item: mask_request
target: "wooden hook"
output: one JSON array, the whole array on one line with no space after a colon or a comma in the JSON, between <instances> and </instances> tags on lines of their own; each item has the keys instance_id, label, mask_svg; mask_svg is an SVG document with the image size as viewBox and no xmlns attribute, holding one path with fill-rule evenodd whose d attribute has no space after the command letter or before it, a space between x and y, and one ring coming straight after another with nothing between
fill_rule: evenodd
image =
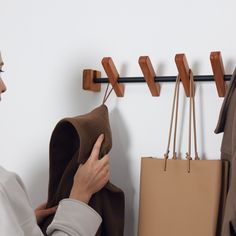
<instances>
[{"instance_id":1,"label":"wooden hook","mask_svg":"<svg viewBox=\"0 0 236 236\"><path fill-rule=\"evenodd\" d=\"M123 84L119 84L117 81L119 77L119 75L113 61L111 57L104 57L102 60L102 64L105 71L108 77L108 79L114 90L118 98L119 97L123 97L124 95L124 86Z\"/></svg>"},{"instance_id":2,"label":"wooden hook","mask_svg":"<svg viewBox=\"0 0 236 236\"><path fill-rule=\"evenodd\" d=\"M86 90L92 91L95 92L99 92L101 89L101 84L99 83L94 83L94 78L101 78L101 72L99 71L94 70L90 69L86 69L84 70L83 71L83 89Z\"/></svg>"},{"instance_id":3,"label":"wooden hook","mask_svg":"<svg viewBox=\"0 0 236 236\"><path fill-rule=\"evenodd\" d=\"M185 54L176 54L175 57L175 62L177 66L178 72L181 80L183 84L186 95L188 98L190 95L190 79L189 81L190 76L189 71L190 71Z\"/></svg>"},{"instance_id":4,"label":"wooden hook","mask_svg":"<svg viewBox=\"0 0 236 236\"><path fill-rule=\"evenodd\" d=\"M222 59L220 51L210 52L210 59L213 72L216 85L219 97L224 97L226 93L226 87L224 79L224 75L225 73Z\"/></svg>"},{"instance_id":5,"label":"wooden hook","mask_svg":"<svg viewBox=\"0 0 236 236\"><path fill-rule=\"evenodd\" d=\"M144 76L144 78L148 85L149 89L151 92L152 96L159 96L160 94L160 87L159 83L155 83L155 72L150 60L151 59L147 56L140 56L139 59L139 64L141 68L142 72Z\"/></svg>"}]
</instances>

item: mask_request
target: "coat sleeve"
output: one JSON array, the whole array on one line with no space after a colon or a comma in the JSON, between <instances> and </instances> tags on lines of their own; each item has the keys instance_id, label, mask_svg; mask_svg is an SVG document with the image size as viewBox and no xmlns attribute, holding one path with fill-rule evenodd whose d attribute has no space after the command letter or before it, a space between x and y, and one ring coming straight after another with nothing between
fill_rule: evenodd
<instances>
[{"instance_id":1,"label":"coat sleeve","mask_svg":"<svg viewBox=\"0 0 236 236\"><path fill-rule=\"evenodd\" d=\"M70 199L65 199L60 202L54 218L52 222L49 226L46 233L50 236L94 236L96 233L102 221L100 215L86 204L76 200Z\"/></svg>"},{"instance_id":2,"label":"coat sleeve","mask_svg":"<svg viewBox=\"0 0 236 236\"><path fill-rule=\"evenodd\" d=\"M59 203L58 209L52 222L49 226L47 232L48 236L94 236L96 233L100 225L102 220L98 213L88 206L88 205L78 201L70 199L64 199ZM0 218L0 235L24 235L26 229L22 230L22 225L17 218L16 212L5 193L2 191L0 191L0 207L1 211ZM31 219L27 220L28 228L28 233L35 236L43 236L43 234L37 225L33 214Z\"/></svg>"},{"instance_id":3,"label":"coat sleeve","mask_svg":"<svg viewBox=\"0 0 236 236\"><path fill-rule=\"evenodd\" d=\"M7 199L6 195L4 191L0 190L0 231L0 235L22 235L24 234L21 228L15 215L14 209L12 207L10 203Z\"/></svg>"},{"instance_id":4,"label":"coat sleeve","mask_svg":"<svg viewBox=\"0 0 236 236\"><path fill-rule=\"evenodd\" d=\"M35 215L29 198L23 183L18 176L2 169L0 173L0 235L18 235L43 236L42 232L37 224ZM99 214L86 204L76 200L70 199L65 199L60 202L56 213L52 222L47 229L47 234L50 236L94 236L96 233L100 225L102 220Z\"/></svg>"}]
</instances>

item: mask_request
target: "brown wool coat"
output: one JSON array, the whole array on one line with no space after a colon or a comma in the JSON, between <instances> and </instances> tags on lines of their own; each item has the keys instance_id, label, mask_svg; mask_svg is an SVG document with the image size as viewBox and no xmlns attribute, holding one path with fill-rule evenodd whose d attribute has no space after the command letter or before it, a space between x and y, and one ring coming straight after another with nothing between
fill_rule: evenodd
<instances>
[{"instance_id":1,"label":"brown wool coat","mask_svg":"<svg viewBox=\"0 0 236 236\"><path fill-rule=\"evenodd\" d=\"M100 154L100 158L109 152L112 146L112 139L107 106L102 105L87 114L61 120L56 126L52 134L50 142L50 160L49 181L49 185L47 207L51 207L57 205L61 199L68 198L73 182L73 177L79 165L86 162L90 154L94 144L98 137L102 132L105 135ZM109 182L104 188L92 196L89 205L101 215L103 221L96 235L97 236L122 236L124 229L124 195L123 191ZM46 227L51 223L53 216L49 216L40 226L45 235Z\"/></svg>"},{"instance_id":2,"label":"brown wool coat","mask_svg":"<svg viewBox=\"0 0 236 236\"><path fill-rule=\"evenodd\" d=\"M225 213L224 212L223 226L221 236L236 236L236 68L232 77L230 83L226 96L222 105L218 123L215 132L218 133L224 132L223 137L221 148L221 159L229 161L230 163L229 187L226 200Z\"/></svg>"}]
</instances>

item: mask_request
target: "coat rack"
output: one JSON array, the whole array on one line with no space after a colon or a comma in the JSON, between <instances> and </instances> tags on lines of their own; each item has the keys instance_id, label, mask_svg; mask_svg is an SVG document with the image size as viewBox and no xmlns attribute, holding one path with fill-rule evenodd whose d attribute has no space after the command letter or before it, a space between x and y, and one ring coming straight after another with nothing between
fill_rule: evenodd
<instances>
[{"instance_id":1,"label":"coat rack","mask_svg":"<svg viewBox=\"0 0 236 236\"><path fill-rule=\"evenodd\" d=\"M176 76L157 76L153 68L150 58L147 56L141 56L138 61L140 67L144 77L120 77L119 74L111 57L104 57L102 60L102 65L108 78L101 78L101 72L95 70L89 69L85 69L83 72L83 89L95 92L99 92L101 89L101 83L110 83L112 86L118 98L124 96L124 83L133 83L146 82L148 86L152 96L160 96L160 86L159 82L176 82ZM225 75L225 73L221 53L222 52L216 51L210 53L210 58L213 74L214 75L194 75L194 81L204 82L207 81L215 81L216 86L219 97L224 97L226 93L226 86L225 81L231 80L231 75ZM181 80L183 84L186 95L188 98L190 94L189 87L189 75L190 69L185 54L175 54L175 61Z\"/></svg>"}]
</instances>

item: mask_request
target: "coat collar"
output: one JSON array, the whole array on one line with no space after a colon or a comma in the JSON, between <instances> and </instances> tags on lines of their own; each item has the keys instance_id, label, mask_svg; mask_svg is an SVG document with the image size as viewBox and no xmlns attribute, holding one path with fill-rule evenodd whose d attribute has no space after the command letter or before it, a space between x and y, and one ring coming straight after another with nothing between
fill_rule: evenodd
<instances>
[{"instance_id":1,"label":"coat collar","mask_svg":"<svg viewBox=\"0 0 236 236\"><path fill-rule=\"evenodd\" d=\"M234 71L234 72L231 78L228 90L227 89L226 97L224 99L221 109L218 121L216 128L214 132L217 134L223 132L224 130L227 114L228 109L230 102L232 96L235 88L236 86L236 67Z\"/></svg>"}]
</instances>

